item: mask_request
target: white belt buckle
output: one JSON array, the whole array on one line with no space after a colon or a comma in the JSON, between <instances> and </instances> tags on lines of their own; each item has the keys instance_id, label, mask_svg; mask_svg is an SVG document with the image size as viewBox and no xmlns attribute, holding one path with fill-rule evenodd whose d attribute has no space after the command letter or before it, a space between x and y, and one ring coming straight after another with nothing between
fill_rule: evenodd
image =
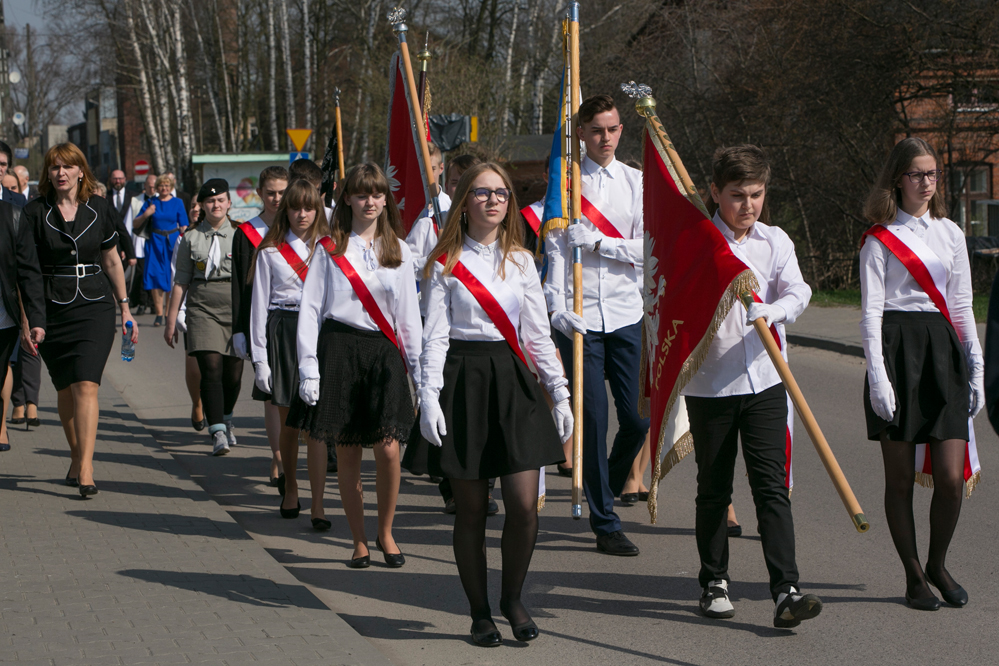
<instances>
[{"instance_id":1,"label":"white belt buckle","mask_svg":"<svg viewBox=\"0 0 999 666\"><path fill-rule=\"evenodd\" d=\"M77 279L86 277L86 269L87 265L80 264L75 265L76 275Z\"/></svg>"}]
</instances>

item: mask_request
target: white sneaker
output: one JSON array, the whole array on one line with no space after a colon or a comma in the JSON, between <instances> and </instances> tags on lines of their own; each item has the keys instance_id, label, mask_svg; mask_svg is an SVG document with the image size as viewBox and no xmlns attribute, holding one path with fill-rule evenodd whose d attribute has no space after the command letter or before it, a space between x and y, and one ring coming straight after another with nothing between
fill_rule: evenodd
<instances>
[{"instance_id":1,"label":"white sneaker","mask_svg":"<svg viewBox=\"0 0 999 666\"><path fill-rule=\"evenodd\" d=\"M230 449L225 431L219 430L212 433L213 451L213 456L223 456L229 453Z\"/></svg>"},{"instance_id":2,"label":"white sneaker","mask_svg":"<svg viewBox=\"0 0 999 666\"><path fill-rule=\"evenodd\" d=\"M709 583L708 587L704 588L700 601L700 608L702 613L709 618L720 619L725 619L734 617L735 613L734 607L729 599L728 592L728 585L727 581L721 580L714 580Z\"/></svg>"},{"instance_id":3,"label":"white sneaker","mask_svg":"<svg viewBox=\"0 0 999 666\"><path fill-rule=\"evenodd\" d=\"M228 442L228 447L235 447L237 444L237 439L234 433L234 429L231 420L224 422L226 427L226 434Z\"/></svg>"},{"instance_id":4,"label":"white sneaker","mask_svg":"<svg viewBox=\"0 0 999 666\"><path fill-rule=\"evenodd\" d=\"M822 609L822 603L819 597L813 594L802 594L795 587L791 587L790 592L779 594L775 604L775 615L773 625L777 628L792 628L797 626L804 620L811 619L819 615Z\"/></svg>"}]
</instances>

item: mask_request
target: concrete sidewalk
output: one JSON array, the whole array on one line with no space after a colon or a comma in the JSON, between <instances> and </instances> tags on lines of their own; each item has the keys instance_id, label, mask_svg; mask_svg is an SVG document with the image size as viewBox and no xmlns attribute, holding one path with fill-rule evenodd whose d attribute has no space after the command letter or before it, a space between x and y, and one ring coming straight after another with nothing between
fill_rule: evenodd
<instances>
[{"instance_id":1,"label":"concrete sidewalk","mask_svg":"<svg viewBox=\"0 0 999 666\"><path fill-rule=\"evenodd\" d=\"M55 391L43 372L41 428L26 433L22 425L10 429L11 451L0 454L0 662L47 664L131 664L160 663L386 664L390 663L263 549L157 444L107 380L101 388L101 414L95 465L100 494L86 501L62 482L69 466L69 454L55 408Z\"/></svg>"},{"instance_id":2,"label":"concrete sidewalk","mask_svg":"<svg viewBox=\"0 0 999 666\"><path fill-rule=\"evenodd\" d=\"M791 325L786 328L789 343L808 347L812 347L863 358L864 354L860 331L861 309L853 307L827 307L811 306ZM979 339L984 347L985 337L985 323L978 323Z\"/></svg>"}]
</instances>

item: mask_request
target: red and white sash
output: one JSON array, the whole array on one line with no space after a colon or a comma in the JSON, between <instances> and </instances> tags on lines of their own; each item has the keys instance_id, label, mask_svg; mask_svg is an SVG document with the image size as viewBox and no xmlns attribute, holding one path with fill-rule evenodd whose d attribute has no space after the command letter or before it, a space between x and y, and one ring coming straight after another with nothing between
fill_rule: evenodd
<instances>
[{"instance_id":1,"label":"red and white sash","mask_svg":"<svg viewBox=\"0 0 999 666\"><path fill-rule=\"evenodd\" d=\"M632 225L627 221L607 202L599 196L595 189L584 181L582 186L581 209L583 215L596 229L609 238L626 239L630 237Z\"/></svg>"},{"instance_id":2,"label":"red and white sash","mask_svg":"<svg viewBox=\"0 0 999 666\"><path fill-rule=\"evenodd\" d=\"M363 266L360 272L347 258L346 254L334 256L336 245L329 236L321 238L319 242L329 255L332 261L338 266L350 283L365 310L385 336L401 351L394 329L384 313L388 308L383 306L387 299L386 292L377 279ZM367 278L362 277L362 272Z\"/></svg>"},{"instance_id":3,"label":"red and white sash","mask_svg":"<svg viewBox=\"0 0 999 666\"><path fill-rule=\"evenodd\" d=\"M308 266L290 244L286 242L282 242L276 248L288 264L295 272L304 284L308 271Z\"/></svg>"},{"instance_id":4,"label":"red and white sash","mask_svg":"<svg viewBox=\"0 0 999 666\"><path fill-rule=\"evenodd\" d=\"M515 293L501 280L494 273L491 267L479 258L474 251L463 251L461 257L452 270L452 275L462 283L471 293L503 336L516 355L527 365L527 361L519 342L518 329L514 322L520 322L520 302ZM442 255L436 260L443 265L447 263L447 255Z\"/></svg>"},{"instance_id":5,"label":"red and white sash","mask_svg":"<svg viewBox=\"0 0 999 666\"><path fill-rule=\"evenodd\" d=\"M875 225L864 233L862 240L866 241L867 236L875 236L899 260L948 321L953 326L946 297L947 270L936 253L910 229L901 223L889 225ZM969 439L966 449L964 476L966 484L976 475L980 473L981 467L977 451L973 420L969 415ZM932 477L932 468L929 448L924 444L917 444L916 449L916 471L925 486ZM955 330L960 340L960 332L955 326Z\"/></svg>"},{"instance_id":6,"label":"red and white sash","mask_svg":"<svg viewBox=\"0 0 999 666\"><path fill-rule=\"evenodd\" d=\"M790 491L793 487L793 469L792 464L793 442L794 410L793 402L788 394L787 401L788 410L785 439L785 485ZM759 293L753 292L754 301L758 303L767 303L770 289L769 283L766 279L749 260L740 246L729 243L729 248L735 256L754 272L760 287ZM770 330L786 362L788 358L785 339L783 335L784 329L783 324L771 324Z\"/></svg>"},{"instance_id":7,"label":"red and white sash","mask_svg":"<svg viewBox=\"0 0 999 666\"><path fill-rule=\"evenodd\" d=\"M251 243L254 248L258 248L263 239L263 235L267 232L267 227L263 225L263 233L255 226L251 220L243 223L238 227L244 233Z\"/></svg>"},{"instance_id":8,"label":"red and white sash","mask_svg":"<svg viewBox=\"0 0 999 666\"><path fill-rule=\"evenodd\" d=\"M544 212L545 201L541 200L523 208L520 211L536 235L540 236L542 225L542 219Z\"/></svg>"}]
</instances>

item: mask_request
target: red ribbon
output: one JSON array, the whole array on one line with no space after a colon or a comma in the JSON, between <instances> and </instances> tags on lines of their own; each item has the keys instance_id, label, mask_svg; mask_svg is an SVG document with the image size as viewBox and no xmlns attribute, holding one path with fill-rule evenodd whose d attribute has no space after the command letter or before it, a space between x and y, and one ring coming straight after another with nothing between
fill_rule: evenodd
<instances>
[{"instance_id":1,"label":"red ribbon","mask_svg":"<svg viewBox=\"0 0 999 666\"><path fill-rule=\"evenodd\" d=\"M276 248L289 265L296 273L300 279L304 282L307 276L308 267L291 246L287 242L282 242Z\"/></svg>"},{"instance_id":2,"label":"red ribbon","mask_svg":"<svg viewBox=\"0 0 999 666\"><path fill-rule=\"evenodd\" d=\"M251 222L248 221L241 224L239 227L249 240L255 249L258 248L263 239L257 229L253 226Z\"/></svg>"}]
</instances>

